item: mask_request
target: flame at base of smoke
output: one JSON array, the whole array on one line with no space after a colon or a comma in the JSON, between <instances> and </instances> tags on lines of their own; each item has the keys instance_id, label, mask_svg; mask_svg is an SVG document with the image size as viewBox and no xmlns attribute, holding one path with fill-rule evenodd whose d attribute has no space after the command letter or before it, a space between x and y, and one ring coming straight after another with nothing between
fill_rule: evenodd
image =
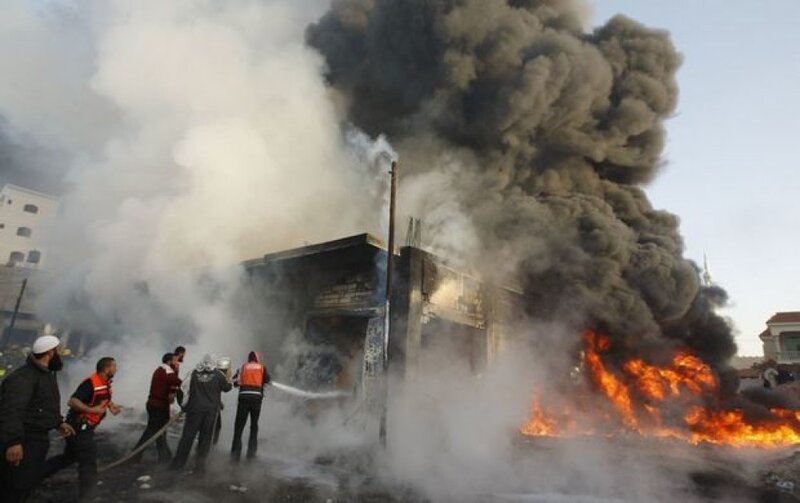
<instances>
[{"instance_id":1,"label":"flame at base of smoke","mask_svg":"<svg viewBox=\"0 0 800 503\"><path fill-rule=\"evenodd\" d=\"M554 400L553 405L543 406L542 394L538 391L534 393L530 419L519 429L523 435L537 436L615 435L626 431L649 437L668 437L695 444L708 443L742 447L772 448L789 446L800 443L800 412L778 408L765 409L757 419L740 408L726 408L719 398L719 382L712 368L695 356L685 351L678 351L667 366L656 366L637 358L626 360L617 371L606 362L612 341L606 336L590 331L584 335L585 350L582 364L587 377L585 387L577 393L577 400Z\"/></svg>"}]
</instances>

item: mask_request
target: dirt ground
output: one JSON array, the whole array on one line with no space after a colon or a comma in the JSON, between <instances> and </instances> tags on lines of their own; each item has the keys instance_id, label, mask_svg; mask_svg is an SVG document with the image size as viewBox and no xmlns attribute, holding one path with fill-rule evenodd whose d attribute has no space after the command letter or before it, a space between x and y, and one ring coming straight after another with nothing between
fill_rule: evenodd
<instances>
[{"instance_id":1,"label":"dirt ground","mask_svg":"<svg viewBox=\"0 0 800 503\"><path fill-rule=\"evenodd\" d=\"M204 476L192 473L194 454L190 459L185 471L173 472L155 463L155 453L151 450L146 453L141 463L130 462L102 474L92 501L143 502L196 502L200 503L237 502L245 503L266 501L287 502L366 502L373 503L418 502L425 501L406 488L379 483L358 469L344 470L336 468L334 459L317 459L312 464L296 461L275 459L266 454L251 462L243 461L237 466L229 462L225 451L221 448L211 452ZM36 502L65 503L77 502L77 469L71 466L46 480L31 500ZM97 435L100 467L121 457L126 453L111 442L107 433L99 431ZM49 455L55 454L60 447L56 440Z\"/></svg>"},{"instance_id":2,"label":"dirt ground","mask_svg":"<svg viewBox=\"0 0 800 503\"><path fill-rule=\"evenodd\" d=\"M371 458L367 453L355 453L347 463L331 458L304 462L275 458L264 452L257 461L235 465L229 464L224 449L212 451L205 476L200 476L187 472L170 472L156 465L154 453L148 452L141 464L128 464L103 474L93 501L199 503L238 502L319 502L323 503L356 502L382 503L430 501L411 488L395 481L380 480L370 473ZM556 459L564 441L573 443L572 449L580 451L582 441L589 448L599 442L611 444L625 457L632 451L640 451L643 460L653 459L665 473L680 472L679 476L687 481L681 492L664 496L663 501L686 501L690 495L693 501L742 501L788 503L800 502L800 450L790 450L777 453L756 453L747 461L729 456L729 451L711 446L671 449L663 443L628 439L615 440L521 439L516 447L519 467L536 459ZM594 502L629 501L609 494L592 494L592 487L583 485L577 478L574 484L555 494L537 489L536 483L504 492L474 495L467 500L476 502L535 501L590 501ZM69 468L47 480L34 496L33 501L66 503L77 501L77 474L75 468ZM102 465L125 454L100 432L98 438ZM459 498L445 501L466 501ZM362 457L354 463L352 457Z\"/></svg>"}]
</instances>

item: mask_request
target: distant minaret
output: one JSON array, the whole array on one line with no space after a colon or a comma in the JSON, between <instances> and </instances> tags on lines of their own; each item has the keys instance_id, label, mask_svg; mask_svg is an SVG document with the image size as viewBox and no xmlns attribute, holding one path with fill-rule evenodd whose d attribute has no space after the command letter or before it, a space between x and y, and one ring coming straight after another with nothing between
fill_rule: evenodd
<instances>
[{"instance_id":1,"label":"distant minaret","mask_svg":"<svg viewBox=\"0 0 800 503\"><path fill-rule=\"evenodd\" d=\"M709 287L713 285L713 282L706 254L704 253L704 262L703 271L701 275L701 278L703 286Z\"/></svg>"}]
</instances>

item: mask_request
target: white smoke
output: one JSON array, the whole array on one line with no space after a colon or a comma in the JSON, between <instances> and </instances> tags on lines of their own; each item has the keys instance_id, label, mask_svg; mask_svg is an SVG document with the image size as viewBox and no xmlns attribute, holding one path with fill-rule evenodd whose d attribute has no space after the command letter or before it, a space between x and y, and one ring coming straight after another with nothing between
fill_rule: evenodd
<instances>
[{"instance_id":1,"label":"white smoke","mask_svg":"<svg viewBox=\"0 0 800 503\"><path fill-rule=\"evenodd\" d=\"M0 111L12 131L63 154L63 164L51 167L69 184L48 260L58 278L43 303L42 314L76 329L98 333L107 339L91 356L115 356L120 363L114 392L117 402L142 409L150 373L160 362L160 355L179 343L189 347L183 374L205 353L232 356L236 364L267 338L285 338L270 331L268 308L246 294L240 261L279 249L366 231L384 232L386 166L377 167L375 159L397 156L383 138L375 141L354 130L342 136L337 105L324 84L322 59L302 42L305 27L328 3L314 0L191 0L43 1L5 0L0 5ZM655 502L686 484L686 467L671 481L654 454L619 448L602 440L530 447L539 454L532 457L514 443L518 426L526 416L531 387L553 382L547 372L568 366L568 351L556 342L575 339L553 335L550 326L527 339L543 341L533 357L525 351L510 351L480 378L460 376L450 353L425 355L434 362L433 371L393 388L388 455L382 461L389 478L408 483L434 499L458 500L505 491L529 494L531 501L586 500L591 496ZM475 256L481 247L472 222L463 214L458 193L472 188L469 157L462 152L442 155L442 169L427 169L427 150L406 158L401 165L401 213L424 219L423 243L437 254ZM297 420L305 412L269 393L263 421L271 450L311 459L327 450L361 447L361 436L341 426L349 417L343 408L319 415L315 423ZM70 388L93 369L93 360L72 366ZM233 417L228 406L223 419L227 433ZM693 453L673 456L701 465ZM496 272L509 264L496 263Z\"/></svg>"},{"instance_id":2,"label":"white smoke","mask_svg":"<svg viewBox=\"0 0 800 503\"><path fill-rule=\"evenodd\" d=\"M252 326L235 305L242 281L241 260L260 257L266 252L378 229L387 178L373 161L385 144L342 137L338 112L324 85L322 59L303 43L303 29L325 7L321 2L176 0L28 2L13 0L0 5L0 112L11 130L64 153L58 175L68 182L56 233L51 241L49 263L59 279L42 302L42 315L75 329L93 331L120 344L98 348L121 359L117 387L128 402L140 403L147 396L141 385L160 361L160 356L179 342L189 347L189 364L208 351L243 358L266 327Z\"/></svg>"}]
</instances>

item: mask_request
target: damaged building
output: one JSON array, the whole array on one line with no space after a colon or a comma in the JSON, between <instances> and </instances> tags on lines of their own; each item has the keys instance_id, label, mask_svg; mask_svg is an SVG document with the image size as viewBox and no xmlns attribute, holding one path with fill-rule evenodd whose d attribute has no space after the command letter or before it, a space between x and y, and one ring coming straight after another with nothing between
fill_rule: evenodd
<instances>
[{"instance_id":1,"label":"damaged building","mask_svg":"<svg viewBox=\"0 0 800 503\"><path fill-rule=\"evenodd\" d=\"M244 264L252 285L273 309L273 325L284 334L292 334L310 349L299 356L291 379L312 389L348 389L359 384L359 379L377 375L383 358L386 249L379 240L367 233L337 240L269 254ZM400 249L394 260L389 331L389 359L391 371L405 378L442 363L436 355L448 354L456 372L477 375L501 352L512 336L512 327L521 312L521 293L510 288L490 284L450 266L443 259L416 247L407 246Z\"/></svg>"}]
</instances>

